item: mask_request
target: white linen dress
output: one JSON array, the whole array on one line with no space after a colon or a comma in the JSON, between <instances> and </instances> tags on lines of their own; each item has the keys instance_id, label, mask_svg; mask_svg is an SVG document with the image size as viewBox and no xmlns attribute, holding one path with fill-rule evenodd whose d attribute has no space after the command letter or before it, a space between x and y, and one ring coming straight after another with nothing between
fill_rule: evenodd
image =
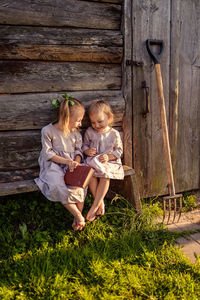
<instances>
[{"instance_id":1,"label":"white linen dress","mask_svg":"<svg viewBox=\"0 0 200 300\"><path fill-rule=\"evenodd\" d=\"M124 171L122 166L121 157L123 151L123 147L120 135L118 131L112 128L107 132L103 133L99 133L91 127L86 130L84 138L83 151L90 148L96 148L97 154L92 157L87 156L85 160L86 164L95 169L94 176L107 178L114 179L124 179ZM99 160L99 156L102 154L112 154L116 156L118 160L109 161L105 163L101 163Z\"/></svg>"},{"instance_id":2,"label":"white linen dress","mask_svg":"<svg viewBox=\"0 0 200 300\"><path fill-rule=\"evenodd\" d=\"M64 175L68 166L56 163L49 160L56 154L62 157L74 160L76 155L83 157L82 152L82 136L77 130L72 132L66 137L63 132L57 128L51 123L43 128L41 132L42 148L38 161L39 162L40 170L39 178L36 178L35 181L38 186L45 197L51 201L57 202L61 202L63 204L83 202L87 193L87 189L76 187L67 186L64 181Z\"/></svg>"}]
</instances>

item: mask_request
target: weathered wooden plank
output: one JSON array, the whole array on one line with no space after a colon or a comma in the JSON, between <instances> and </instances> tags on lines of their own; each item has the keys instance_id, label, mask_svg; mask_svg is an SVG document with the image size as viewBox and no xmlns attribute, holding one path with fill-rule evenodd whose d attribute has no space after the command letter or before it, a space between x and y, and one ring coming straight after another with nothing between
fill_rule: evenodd
<instances>
[{"instance_id":1,"label":"weathered wooden plank","mask_svg":"<svg viewBox=\"0 0 200 300\"><path fill-rule=\"evenodd\" d=\"M13 182L18 181L29 180L38 177L39 171L39 165L38 168L29 169L17 170L4 171L0 171L0 183Z\"/></svg>"},{"instance_id":2,"label":"weathered wooden plank","mask_svg":"<svg viewBox=\"0 0 200 300\"><path fill-rule=\"evenodd\" d=\"M81 46L46 46L36 45L32 46L22 45L4 45L0 47L0 59L19 59L36 60L59 61L65 61L88 62L111 63L120 63L122 58L122 48L116 47Z\"/></svg>"},{"instance_id":3,"label":"weathered wooden plank","mask_svg":"<svg viewBox=\"0 0 200 300\"><path fill-rule=\"evenodd\" d=\"M0 93L12 93L35 92L58 91L69 89L73 91L76 90L90 90L113 89L119 89L121 84L121 70L120 65L116 64L77 63L57 62L38 62L16 61L0 61Z\"/></svg>"},{"instance_id":4,"label":"weathered wooden plank","mask_svg":"<svg viewBox=\"0 0 200 300\"><path fill-rule=\"evenodd\" d=\"M123 0L91 0L90 1L97 2L101 2L112 3L121 4L125 1ZM81 1L85 1L87 0L83 0Z\"/></svg>"},{"instance_id":5,"label":"weathered wooden plank","mask_svg":"<svg viewBox=\"0 0 200 300\"><path fill-rule=\"evenodd\" d=\"M86 1L70 0L42 1L22 0L2 0L0 8L0 19L1 24L22 25L47 26L54 26L58 27L63 26L88 28L109 29L120 29L120 23L121 5L106 3L98 3Z\"/></svg>"},{"instance_id":6,"label":"weathered wooden plank","mask_svg":"<svg viewBox=\"0 0 200 300\"><path fill-rule=\"evenodd\" d=\"M153 6L151 1L132 1L132 10L133 14L132 18L133 36L133 55L132 59L136 61L144 61L144 67L133 67L133 127L134 163L139 183L141 196L146 197L167 193L167 184L166 169L163 148L162 134L156 81L152 61L147 52L145 44L146 39L157 39L164 40L165 48L161 61L161 67L163 79L166 107L168 112L169 100L169 82L170 34L170 1L155 0ZM143 117L143 114L146 108L146 96L145 91L142 87L142 81L146 81L147 87L150 87L150 97L151 103L150 112Z\"/></svg>"},{"instance_id":7,"label":"weathered wooden plank","mask_svg":"<svg viewBox=\"0 0 200 300\"><path fill-rule=\"evenodd\" d=\"M47 124L55 120L56 116L55 109L52 108L51 104L51 100L58 97L62 100L61 93L38 93L34 94L28 93L29 94L0 95L1 118L0 119L0 130L19 130L36 129L40 129ZM89 103L94 99L102 99L107 100L110 104L113 110L114 114L114 119L113 126L122 126L122 120L125 108L125 103L120 91L95 91L77 92L73 92L67 91L67 93L72 95L76 98L83 102L87 110ZM85 127L89 126L89 122L85 117L83 124L84 128Z\"/></svg>"},{"instance_id":8,"label":"weathered wooden plank","mask_svg":"<svg viewBox=\"0 0 200 300\"><path fill-rule=\"evenodd\" d=\"M35 168L38 166L38 162L37 162L40 150L41 150L40 131L20 131L12 132L14 131L4 132L0 132L0 171L16 170L23 169Z\"/></svg>"},{"instance_id":9,"label":"weathered wooden plank","mask_svg":"<svg viewBox=\"0 0 200 300\"><path fill-rule=\"evenodd\" d=\"M120 63L122 58L122 34L118 31L101 30L58 28L53 28L22 26L6 26L0 25L0 59L12 59L19 60L17 59L60 61L75 61L116 63Z\"/></svg>"},{"instance_id":10,"label":"weathered wooden plank","mask_svg":"<svg viewBox=\"0 0 200 300\"><path fill-rule=\"evenodd\" d=\"M0 183L0 196L4 196L9 195L23 193L29 192L33 192L38 190L38 188L34 181L35 180L27 180L23 181L20 181L4 183Z\"/></svg>"},{"instance_id":11,"label":"weathered wooden plank","mask_svg":"<svg viewBox=\"0 0 200 300\"><path fill-rule=\"evenodd\" d=\"M177 154L176 177L176 184L178 191L196 189L200 188L200 140L200 59L199 55L200 51L200 31L199 33L200 23L199 13L200 11L200 2L197 0L184 0L182 1L178 1L180 5L180 11L179 16L181 25L179 41L180 45L179 68L179 97L178 120L178 139Z\"/></svg>"},{"instance_id":12,"label":"weathered wooden plank","mask_svg":"<svg viewBox=\"0 0 200 300\"><path fill-rule=\"evenodd\" d=\"M131 0L126 0L124 4L124 12L125 16L123 24L124 40L124 53L122 69L123 67L122 76L122 87L124 94L126 105L125 115L123 120L124 138L124 149L126 149L124 156L124 162L128 165L132 167L134 162L133 161L133 140L132 115L133 111L132 96L132 68L126 64L126 60L131 60L132 56L132 26L131 21L132 23L131 6Z\"/></svg>"},{"instance_id":13,"label":"weathered wooden plank","mask_svg":"<svg viewBox=\"0 0 200 300\"><path fill-rule=\"evenodd\" d=\"M118 47L123 45L122 33L117 30L103 30L76 28L38 27L26 26L18 26L0 25L0 45L7 44L40 45L62 45L93 46L91 45L114 47Z\"/></svg>"},{"instance_id":14,"label":"weathered wooden plank","mask_svg":"<svg viewBox=\"0 0 200 300\"><path fill-rule=\"evenodd\" d=\"M171 152L172 161L174 178L175 178L176 168L177 154L178 132L178 117L179 95L179 68L180 46L180 37L181 29L180 31L181 26L180 21L180 1L172 1L171 5L171 46L170 69L170 86L169 117L169 136Z\"/></svg>"}]
</instances>

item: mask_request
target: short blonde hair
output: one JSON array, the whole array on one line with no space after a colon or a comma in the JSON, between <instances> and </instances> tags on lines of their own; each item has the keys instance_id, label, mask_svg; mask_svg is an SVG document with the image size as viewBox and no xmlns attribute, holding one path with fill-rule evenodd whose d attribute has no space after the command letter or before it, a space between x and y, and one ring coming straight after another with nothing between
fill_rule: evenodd
<instances>
[{"instance_id":1,"label":"short blonde hair","mask_svg":"<svg viewBox=\"0 0 200 300\"><path fill-rule=\"evenodd\" d=\"M103 100L101 100L95 99L97 100L93 100L89 107L88 112L89 115L95 113L100 112L98 111L102 111L108 116L109 124L110 125L112 124L114 116L110 105L107 101Z\"/></svg>"},{"instance_id":2,"label":"short blonde hair","mask_svg":"<svg viewBox=\"0 0 200 300\"><path fill-rule=\"evenodd\" d=\"M78 100L74 98L70 98L70 101L74 102L74 104L72 106L69 101L64 99L61 103L59 108L58 115L58 121L61 121L61 128L67 136L70 132L69 128L70 116L71 116L79 109L85 112L85 109L83 104Z\"/></svg>"}]
</instances>

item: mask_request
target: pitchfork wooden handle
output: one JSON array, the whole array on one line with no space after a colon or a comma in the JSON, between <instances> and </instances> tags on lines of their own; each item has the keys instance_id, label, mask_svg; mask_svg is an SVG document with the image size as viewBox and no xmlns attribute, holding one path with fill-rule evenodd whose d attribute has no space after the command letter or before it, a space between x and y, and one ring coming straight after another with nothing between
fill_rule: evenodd
<instances>
[{"instance_id":1,"label":"pitchfork wooden handle","mask_svg":"<svg viewBox=\"0 0 200 300\"><path fill-rule=\"evenodd\" d=\"M158 93L158 97L160 109L161 122L163 134L163 140L165 156L167 173L169 189L169 192L171 196L175 195L175 187L174 182L172 165L170 148L169 141L168 131L166 115L165 102L164 98L163 87L161 71L160 64L155 64L155 68L156 74Z\"/></svg>"}]
</instances>

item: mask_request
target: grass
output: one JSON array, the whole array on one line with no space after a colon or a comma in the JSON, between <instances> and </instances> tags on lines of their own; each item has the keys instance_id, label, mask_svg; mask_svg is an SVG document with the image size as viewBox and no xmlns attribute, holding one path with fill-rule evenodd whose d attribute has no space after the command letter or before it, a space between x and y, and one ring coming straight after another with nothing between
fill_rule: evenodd
<instances>
[{"instance_id":1,"label":"grass","mask_svg":"<svg viewBox=\"0 0 200 300\"><path fill-rule=\"evenodd\" d=\"M200 299L200 267L198 261L194 266L181 254L180 250L174 245L176 234L170 232L161 224L156 224L155 219L160 210L157 204L143 205L143 213L139 217L124 199L117 197L111 202L106 202L107 210L106 215L87 225L81 232L76 232L71 229L72 217L59 203L52 203L48 201L39 192L29 194L4 197L0 202L0 222L1 226L0 237L0 299L82 299L171 299ZM86 202L84 215L91 204L92 198L88 196Z\"/></svg>"}]
</instances>

